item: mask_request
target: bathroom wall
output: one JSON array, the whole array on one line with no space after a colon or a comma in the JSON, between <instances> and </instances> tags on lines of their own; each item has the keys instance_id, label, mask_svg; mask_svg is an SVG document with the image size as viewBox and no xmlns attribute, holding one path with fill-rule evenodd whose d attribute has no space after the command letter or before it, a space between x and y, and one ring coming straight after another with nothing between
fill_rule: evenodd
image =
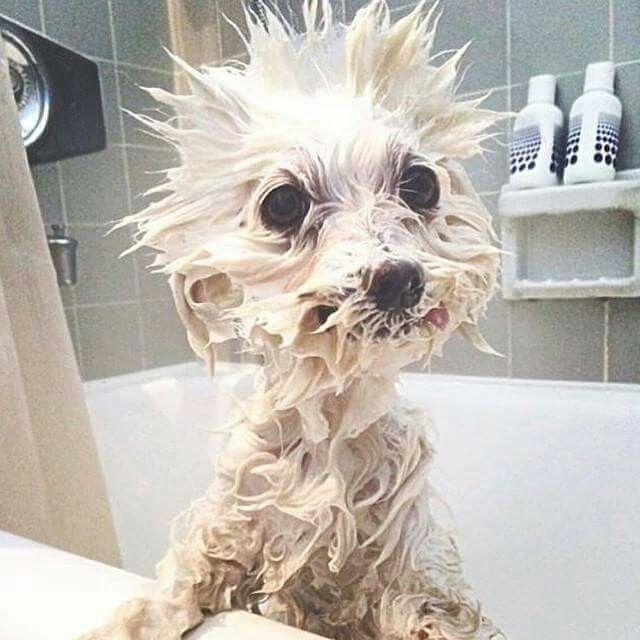
<instances>
[{"instance_id":1,"label":"bathroom wall","mask_svg":"<svg viewBox=\"0 0 640 640\"><path fill-rule=\"evenodd\" d=\"M172 79L171 65L161 46L170 44L169 28L165 3L160 1L97 0L0 0L0 12L29 26L94 59L100 67L108 139L106 151L34 167L33 174L43 216L47 224L62 222L68 226L68 233L79 241L79 280L76 287L61 290L64 306L80 370L86 380L192 359L162 276L147 273L148 251L118 260L117 255L129 246L130 230L118 231L106 236L110 221L137 209L143 200L138 195L160 177L146 173L169 167L174 160L172 153L152 138L140 133L135 122L120 112L120 106L136 110L150 107L150 101L136 84L170 86Z\"/></svg>"},{"instance_id":2,"label":"bathroom wall","mask_svg":"<svg viewBox=\"0 0 640 640\"><path fill-rule=\"evenodd\" d=\"M165 2L149 0L99 0L0 0L1 11L97 59L103 76L109 144L105 152L34 168L34 177L44 216L48 222L63 220L80 243L80 281L74 291L62 291L65 307L82 374L87 380L192 358L161 276L149 274L143 266L150 261L145 252L118 261L113 257L128 245L128 232L116 232L105 238L106 222L139 207L142 201L138 194L160 177L146 173L168 167L174 159L170 151L139 131L134 121L119 112L120 105L136 110L153 106L135 84L168 86L172 81L170 65L160 46L171 44L170 27ZM611 57L617 62L618 89L625 109L620 168L640 167L640 4L635 0L468 0L443 0L437 49L448 49L474 40L466 58L469 67L460 92L493 91L487 103L497 108L518 110L524 103L528 76L551 71L559 76L559 102L566 111L580 91L585 63ZM507 302L497 299L490 307L485 326L486 337L505 358L479 354L457 336L447 345L443 359L435 359L430 371L441 373L640 383L640 300L562 300ZM239 0L193 0L187 4L170 0L169 6L181 6L195 31L215 40L213 47L223 59L242 54L242 39L214 10L220 9L233 20L242 18ZM484 158L468 164L476 185L491 210L495 214L498 190L507 177L506 145L508 126ZM331 0L338 16L350 19L365 0ZM405 14L416 2L389 0L394 19ZM297 0L277 0L287 14L298 20Z\"/></svg>"},{"instance_id":3,"label":"bathroom wall","mask_svg":"<svg viewBox=\"0 0 640 640\"><path fill-rule=\"evenodd\" d=\"M244 18L239 0L166 0L0 0L0 14L18 21L90 57L99 64L108 138L106 151L33 167L32 172L45 224L64 223L70 235L79 241L78 285L60 290L80 371L84 379L93 379L190 360L194 357L189 348L163 276L150 273L146 267L152 261L148 250L118 260L118 255L130 246L131 230L119 230L106 235L111 221L141 208L146 201L140 194L162 179L158 172L175 163L175 153L142 131L138 123L121 111L121 107L136 111L153 110L156 106L138 85L173 88L173 68L162 46L177 50L193 64L239 56L243 49L242 41L220 13L239 23ZM230 348L221 357L243 359ZM336 0L337 16L343 17L342 0ZM284 12L295 21L300 16L288 11L283 5Z\"/></svg>"},{"instance_id":4,"label":"bathroom wall","mask_svg":"<svg viewBox=\"0 0 640 640\"><path fill-rule=\"evenodd\" d=\"M565 114L581 91L584 67L590 61L613 59L616 63L618 93L623 103L622 144L619 169L640 167L640 2L633 0L445 0L440 4L443 14L436 42L436 49L449 49L473 41L467 56L468 71L461 87L463 93L491 90L490 104L516 111L525 106L527 78L538 73L552 73L558 75L558 101ZM498 299L490 306L485 326L486 335L494 347L506 356L502 359L477 353L461 339L455 338L445 347L443 359L433 361L432 372L444 373L592 381L640 382L640 299L611 299L524 301L508 302ZM507 178L507 160L505 148L508 132L507 127L500 143L493 145L485 158L469 164L476 185L495 215L498 190ZM390 0L396 18L409 12L417 3L404 0ZM364 1L346 0L346 14L349 19Z\"/></svg>"}]
</instances>

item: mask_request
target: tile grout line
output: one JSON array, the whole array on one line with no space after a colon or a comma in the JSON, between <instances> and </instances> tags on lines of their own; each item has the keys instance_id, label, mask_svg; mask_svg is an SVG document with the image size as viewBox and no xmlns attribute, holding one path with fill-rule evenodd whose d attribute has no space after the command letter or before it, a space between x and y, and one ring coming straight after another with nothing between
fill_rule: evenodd
<instances>
[{"instance_id":1,"label":"tile grout line","mask_svg":"<svg viewBox=\"0 0 640 640\"><path fill-rule=\"evenodd\" d=\"M75 304L78 309L89 309L101 307L108 307L138 304L138 302L144 302L145 304L166 303L172 301L170 295L166 297L133 298L129 299L98 302L91 302ZM70 306L65 308L71 308Z\"/></svg>"},{"instance_id":2,"label":"tile grout line","mask_svg":"<svg viewBox=\"0 0 640 640\"><path fill-rule=\"evenodd\" d=\"M407 1L401 5L396 7L391 8L390 11L391 15L392 15L411 7L412 9L416 7L416 2L414 1ZM361 7L366 5L361 5Z\"/></svg>"},{"instance_id":3,"label":"tile grout line","mask_svg":"<svg viewBox=\"0 0 640 640\"><path fill-rule=\"evenodd\" d=\"M609 324L610 304L609 300L604 300L603 317L603 382L609 382ZM609 0L608 7L609 50L609 58L612 62L614 58L614 35L615 15L614 0Z\"/></svg>"},{"instance_id":4,"label":"tile grout line","mask_svg":"<svg viewBox=\"0 0 640 640\"><path fill-rule=\"evenodd\" d=\"M68 215L65 191L61 165L60 161L56 161L55 163L58 185L60 193L61 206L62 210L62 220L65 227L69 227Z\"/></svg>"},{"instance_id":5,"label":"tile grout line","mask_svg":"<svg viewBox=\"0 0 640 640\"><path fill-rule=\"evenodd\" d=\"M509 110L511 109L510 98L512 80L511 57L512 50L511 35L511 5L510 0L505 0L505 20L506 24L505 45L506 67L506 77L507 91L509 95Z\"/></svg>"},{"instance_id":6,"label":"tile grout line","mask_svg":"<svg viewBox=\"0 0 640 640\"><path fill-rule=\"evenodd\" d=\"M615 67L617 68L626 66L630 65L639 64L640 62L640 58L629 60L628 60L615 63Z\"/></svg>"},{"instance_id":7,"label":"tile grout line","mask_svg":"<svg viewBox=\"0 0 640 640\"><path fill-rule=\"evenodd\" d=\"M610 300L604 300L604 320L603 343L603 382L609 382L609 343L610 321Z\"/></svg>"},{"instance_id":8,"label":"tile grout line","mask_svg":"<svg viewBox=\"0 0 640 640\"><path fill-rule=\"evenodd\" d=\"M112 222L94 222L76 221L72 221L69 225L70 228L93 229L101 229L105 232L108 231L108 226Z\"/></svg>"},{"instance_id":9,"label":"tile grout line","mask_svg":"<svg viewBox=\"0 0 640 640\"><path fill-rule=\"evenodd\" d=\"M221 23L220 14L221 12L217 2L216 5L216 19L217 29L218 51L218 62L221 63L223 62L223 52L221 30Z\"/></svg>"},{"instance_id":10,"label":"tile grout line","mask_svg":"<svg viewBox=\"0 0 640 640\"><path fill-rule=\"evenodd\" d=\"M510 302L507 302L507 378L513 378L513 353L512 324L512 306Z\"/></svg>"},{"instance_id":11,"label":"tile grout line","mask_svg":"<svg viewBox=\"0 0 640 640\"><path fill-rule=\"evenodd\" d=\"M77 295L74 287L69 292L72 304L67 307L63 306L63 310L68 309L71 311L71 317L73 324L73 329L77 339L76 343L77 345L76 361L79 371L80 377L83 378L83 372L84 366L83 357L82 342L80 338L79 319L77 307ZM56 174L60 196L60 200L62 212L62 221L65 228L69 227L68 212L64 183L62 172L61 161L59 160L55 162ZM42 33L46 35L46 21L43 0L39 0L38 5L42 28ZM72 344L74 343L72 338Z\"/></svg>"},{"instance_id":12,"label":"tile grout line","mask_svg":"<svg viewBox=\"0 0 640 640\"><path fill-rule=\"evenodd\" d=\"M45 19L44 3L43 0L38 0L38 9L41 22L41 27L43 35L44 34L46 34Z\"/></svg>"},{"instance_id":13,"label":"tile grout line","mask_svg":"<svg viewBox=\"0 0 640 640\"><path fill-rule=\"evenodd\" d=\"M511 59L512 55L511 30L511 0L505 0L505 16L506 28L505 43L507 94L507 109L510 113L513 107L512 102L512 76ZM507 312L506 316L507 324L507 378L513 378L513 340L512 336L513 332L512 319L512 305L507 302ZM507 123L507 140L510 140L511 126Z\"/></svg>"},{"instance_id":14,"label":"tile grout line","mask_svg":"<svg viewBox=\"0 0 640 640\"><path fill-rule=\"evenodd\" d=\"M126 136L122 106L122 96L118 69L119 67L118 56L112 0L107 0L108 11L109 15L109 24L112 42L112 48L113 60L115 68L115 87L119 121L121 127L121 131L123 146L121 147L127 205L129 215L133 214L133 210L126 141ZM142 306L140 300L141 292L137 261L134 257L133 262L134 290L137 299L136 303L138 338L140 344L142 369L146 369L145 339L142 318Z\"/></svg>"},{"instance_id":15,"label":"tile grout line","mask_svg":"<svg viewBox=\"0 0 640 640\"><path fill-rule=\"evenodd\" d=\"M158 68L141 65L129 62L119 61L118 64L122 67L129 67L133 69L151 72L169 76L173 76L173 72ZM100 56L83 54L91 60L95 62L107 63L110 64L115 65L115 59L104 58Z\"/></svg>"},{"instance_id":16,"label":"tile grout line","mask_svg":"<svg viewBox=\"0 0 640 640\"><path fill-rule=\"evenodd\" d=\"M68 307L71 311L72 318L74 326L75 334L77 337L77 351L76 358L81 377L83 376L84 362L82 344L80 337L80 329L77 302L77 296L75 288L71 288L70 295L72 304ZM55 164L57 174L63 220L66 229L68 227L68 211L63 177L62 173L61 162L57 161Z\"/></svg>"},{"instance_id":17,"label":"tile grout line","mask_svg":"<svg viewBox=\"0 0 640 640\"><path fill-rule=\"evenodd\" d=\"M134 143L116 142L118 141L109 143L111 147L123 147L133 149L143 150L150 151L158 151L164 153L171 154L174 148L168 145L162 146L150 145L139 143Z\"/></svg>"},{"instance_id":18,"label":"tile grout line","mask_svg":"<svg viewBox=\"0 0 640 640\"><path fill-rule=\"evenodd\" d=\"M506 84L502 85L497 85L485 88L461 93L456 96L459 98L468 98L479 97L484 94L494 95L493 93L501 91L508 91L512 85Z\"/></svg>"},{"instance_id":19,"label":"tile grout line","mask_svg":"<svg viewBox=\"0 0 640 640\"><path fill-rule=\"evenodd\" d=\"M615 15L614 0L609 0L608 5L608 13L609 47L608 54L609 52L609 59L613 62L614 54L614 25Z\"/></svg>"}]
</instances>

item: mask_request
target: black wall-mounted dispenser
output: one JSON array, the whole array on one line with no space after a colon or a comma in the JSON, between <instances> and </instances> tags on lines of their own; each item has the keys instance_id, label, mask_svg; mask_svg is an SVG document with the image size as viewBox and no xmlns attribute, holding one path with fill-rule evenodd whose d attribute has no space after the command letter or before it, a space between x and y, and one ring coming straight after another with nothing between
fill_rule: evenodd
<instances>
[{"instance_id":1,"label":"black wall-mounted dispenser","mask_svg":"<svg viewBox=\"0 0 640 640\"><path fill-rule=\"evenodd\" d=\"M98 67L95 62L19 24L0 15L0 29L8 62L13 91L18 107L23 139L30 163L36 164L88 153L104 149L106 145L106 138Z\"/></svg>"}]
</instances>

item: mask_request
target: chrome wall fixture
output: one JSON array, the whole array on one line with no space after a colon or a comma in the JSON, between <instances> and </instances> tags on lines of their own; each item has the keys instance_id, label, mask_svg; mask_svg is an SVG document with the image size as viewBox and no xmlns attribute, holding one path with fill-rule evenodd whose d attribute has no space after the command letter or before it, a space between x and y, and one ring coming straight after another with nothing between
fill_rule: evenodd
<instances>
[{"instance_id":1,"label":"chrome wall fixture","mask_svg":"<svg viewBox=\"0 0 640 640\"><path fill-rule=\"evenodd\" d=\"M66 235L66 230L63 226L54 224L51 228L51 232L47 236L48 245L53 263L57 276L59 286L68 286L75 285L77 281L77 270L76 263L77 249L78 241Z\"/></svg>"},{"instance_id":2,"label":"chrome wall fixture","mask_svg":"<svg viewBox=\"0 0 640 640\"><path fill-rule=\"evenodd\" d=\"M40 33L0 15L0 33L7 56L10 78L17 107L22 135L29 162L33 165L76 156L101 150L107 145L98 65L96 62Z\"/></svg>"},{"instance_id":3,"label":"chrome wall fixture","mask_svg":"<svg viewBox=\"0 0 640 640\"><path fill-rule=\"evenodd\" d=\"M14 97L17 105L22 137L25 147L29 148L42 137L47 127L51 110L51 90L45 67L43 63L20 35L9 28L4 28L1 33L4 41L10 76Z\"/></svg>"}]
</instances>

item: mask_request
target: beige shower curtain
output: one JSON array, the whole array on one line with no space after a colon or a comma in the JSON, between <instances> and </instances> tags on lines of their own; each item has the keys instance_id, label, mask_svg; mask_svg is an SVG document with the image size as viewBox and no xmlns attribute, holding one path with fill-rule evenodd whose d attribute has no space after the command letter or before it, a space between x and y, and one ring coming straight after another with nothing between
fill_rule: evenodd
<instances>
[{"instance_id":1,"label":"beige shower curtain","mask_svg":"<svg viewBox=\"0 0 640 640\"><path fill-rule=\"evenodd\" d=\"M0 528L111 564L119 564L119 556L110 509L81 384L47 247L44 229L17 124L17 117L9 82L8 66L0 43Z\"/></svg>"},{"instance_id":2,"label":"beige shower curtain","mask_svg":"<svg viewBox=\"0 0 640 640\"><path fill-rule=\"evenodd\" d=\"M218 15L219 11L225 11L225 2L192 4L166 0L166 6L169 29L169 48L173 54L177 55L193 67L215 63L220 60L220 51L219 20L225 19ZM182 93L188 92L188 83L182 73L176 67L174 79L175 92Z\"/></svg>"}]
</instances>

